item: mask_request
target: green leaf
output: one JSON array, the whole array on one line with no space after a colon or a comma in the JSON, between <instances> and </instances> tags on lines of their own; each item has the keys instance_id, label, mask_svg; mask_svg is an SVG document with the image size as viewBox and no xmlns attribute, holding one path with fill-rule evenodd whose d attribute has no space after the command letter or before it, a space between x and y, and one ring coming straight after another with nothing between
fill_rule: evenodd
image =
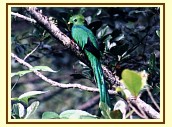
<instances>
[{"instance_id":1,"label":"green leaf","mask_svg":"<svg viewBox=\"0 0 172 127\"><path fill-rule=\"evenodd\" d=\"M18 100L23 102L27 104L28 106L28 99L37 95L43 94L47 92L48 91L31 91L27 92L23 94L20 96L19 96Z\"/></svg>"},{"instance_id":2,"label":"green leaf","mask_svg":"<svg viewBox=\"0 0 172 127\"><path fill-rule=\"evenodd\" d=\"M12 111L12 115L14 119L16 118L20 118L19 115L19 109L17 104L13 104Z\"/></svg>"},{"instance_id":3,"label":"green leaf","mask_svg":"<svg viewBox=\"0 0 172 127\"><path fill-rule=\"evenodd\" d=\"M100 102L99 106L101 110L101 112L105 119L111 119L112 118L110 114L111 113L110 108L108 105L103 102Z\"/></svg>"},{"instance_id":4,"label":"green leaf","mask_svg":"<svg viewBox=\"0 0 172 127\"><path fill-rule=\"evenodd\" d=\"M21 77L22 76L26 74L34 71L35 70L45 71L50 72L55 72L53 73L58 72L53 70L47 66L36 66L34 67L29 70L19 71L15 73L11 73L11 77L12 77L17 75Z\"/></svg>"},{"instance_id":5,"label":"green leaf","mask_svg":"<svg viewBox=\"0 0 172 127\"><path fill-rule=\"evenodd\" d=\"M156 57L154 53L152 53L150 57L149 64L149 69L154 70L156 66Z\"/></svg>"},{"instance_id":6,"label":"green leaf","mask_svg":"<svg viewBox=\"0 0 172 127\"><path fill-rule=\"evenodd\" d=\"M37 109L39 105L39 101L36 101L32 103L27 109L27 113L25 117L25 119L29 118Z\"/></svg>"},{"instance_id":7,"label":"green leaf","mask_svg":"<svg viewBox=\"0 0 172 127\"><path fill-rule=\"evenodd\" d=\"M26 74L32 72L31 70L25 70L23 71L19 71L15 73L11 73L11 77L16 76L17 75L21 77Z\"/></svg>"},{"instance_id":8,"label":"green leaf","mask_svg":"<svg viewBox=\"0 0 172 127\"><path fill-rule=\"evenodd\" d=\"M142 81L141 75L138 73L134 71L127 69L125 69L122 73L122 79L125 85L131 93L133 96L137 97L139 93L143 86Z\"/></svg>"},{"instance_id":9,"label":"green leaf","mask_svg":"<svg viewBox=\"0 0 172 127\"><path fill-rule=\"evenodd\" d=\"M16 96L15 98L11 98L11 101L18 101L18 98Z\"/></svg>"},{"instance_id":10,"label":"green leaf","mask_svg":"<svg viewBox=\"0 0 172 127\"><path fill-rule=\"evenodd\" d=\"M103 102L100 102L99 106L101 110L101 112L105 119L122 119L122 114L120 110L111 111L108 105Z\"/></svg>"},{"instance_id":11,"label":"green leaf","mask_svg":"<svg viewBox=\"0 0 172 127\"><path fill-rule=\"evenodd\" d=\"M160 36L160 30L156 30L156 34L157 34L159 38Z\"/></svg>"},{"instance_id":12,"label":"green leaf","mask_svg":"<svg viewBox=\"0 0 172 127\"><path fill-rule=\"evenodd\" d=\"M96 13L97 16L101 14L102 13L102 9L98 9Z\"/></svg>"},{"instance_id":13,"label":"green leaf","mask_svg":"<svg viewBox=\"0 0 172 127\"><path fill-rule=\"evenodd\" d=\"M97 119L97 116L90 114L87 112L80 110L69 110L65 111L60 114L60 118L63 119Z\"/></svg>"},{"instance_id":14,"label":"green leaf","mask_svg":"<svg viewBox=\"0 0 172 127\"><path fill-rule=\"evenodd\" d=\"M97 35L99 39L100 38L101 38L108 34L112 32L112 31L108 25L105 25L104 27L103 25Z\"/></svg>"},{"instance_id":15,"label":"green leaf","mask_svg":"<svg viewBox=\"0 0 172 127\"><path fill-rule=\"evenodd\" d=\"M25 113L25 110L23 105L19 103L18 102L19 115L20 118L24 117Z\"/></svg>"},{"instance_id":16,"label":"green leaf","mask_svg":"<svg viewBox=\"0 0 172 127\"><path fill-rule=\"evenodd\" d=\"M158 67L156 65L156 57L155 53L152 53L150 57L148 70L149 74L154 75L158 75L159 76L160 75L160 71Z\"/></svg>"},{"instance_id":17,"label":"green leaf","mask_svg":"<svg viewBox=\"0 0 172 127\"><path fill-rule=\"evenodd\" d=\"M11 73L11 78L17 74L15 73Z\"/></svg>"},{"instance_id":18,"label":"green leaf","mask_svg":"<svg viewBox=\"0 0 172 127\"><path fill-rule=\"evenodd\" d=\"M117 86L115 91L122 97L126 99L127 99L127 98L124 91L121 87Z\"/></svg>"},{"instance_id":19,"label":"green leaf","mask_svg":"<svg viewBox=\"0 0 172 127\"><path fill-rule=\"evenodd\" d=\"M123 116L120 110L114 110L116 111L111 111L110 114L111 118L116 119L122 119Z\"/></svg>"},{"instance_id":20,"label":"green leaf","mask_svg":"<svg viewBox=\"0 0 172 127\"><path fill-rule=\"evenodd\" d=\"M25 111L24 106L20 103L16 103L18 104L13 104L12 111L12 116L14 116L14 117L19 119L23 117L24 117Z\"/></svg>"},{"instance_id":21,"label":"green leaf","mask_svg":"<svg viewBox=\"0 0 172 127\"><path fill-rule=\"evenodd\" d=\"M17 104L13 104L12 111L13 109L14 114L18 115L19 117L19 113L18 102Z\"/></svg>"},{"instance_id":22,"label":"green leaf","mask_svg":"<svg viewBox=\"0 0 172 127\"><path fill-rule=\"evenodd\" d=\"M58 72L53 70L49 67L47 66L36 66L32 68L29 70L33 70L31 71L36 70L44 71L53 72Z\"/></svg>"},{"instance_id":23,"label":"green leaf","mask_svg":"<svg viewBox=\"0 0 172 127\"><path fill-rule=\"evenodd\" d=\"M60 118L58 114L54 112L44 112L42 115L42 119L59 119Z\"/></svg>"}]
</instances>

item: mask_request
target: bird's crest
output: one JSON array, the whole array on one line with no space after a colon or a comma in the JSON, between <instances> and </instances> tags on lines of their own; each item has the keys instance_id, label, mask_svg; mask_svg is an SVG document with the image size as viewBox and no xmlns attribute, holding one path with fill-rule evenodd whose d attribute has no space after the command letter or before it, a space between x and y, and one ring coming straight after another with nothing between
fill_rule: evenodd
<instances>
[{"instance_id":1,"label":"bird's crest","mask_svg":"<svg viewBox=\"0 0 172 127\"><path fill-rule=\"evenodd\" d=\"M83 15L79 14L75 15L74 15L70 17L69 22L69 23L73 23L75 25L80 25L84 24L85 19Z\"/></svg>"}]
</instances>

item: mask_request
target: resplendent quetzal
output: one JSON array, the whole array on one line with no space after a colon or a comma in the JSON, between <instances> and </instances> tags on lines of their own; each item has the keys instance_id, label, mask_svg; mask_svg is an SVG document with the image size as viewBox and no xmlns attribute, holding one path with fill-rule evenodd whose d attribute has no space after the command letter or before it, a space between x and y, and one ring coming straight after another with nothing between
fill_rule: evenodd
<instances>
[{"instance_id":1,"label":"resplendent quetzal","mask_svg":"<svg viewBox=\"0 0 172 127\"><path fill-rule=\"evenodd\" d=\"M85 19L83 15L77 14L79 15L75 15L71 17L70 18L68 24L73 24L72 29L72 36L75 41L84 51L88 58L88 59L90 62L94 75L96 79L96 84L97 82L100 93L100 101L105 103L106 104L110 107L111 107L110 99L107 87L105 83L105 82L101 65L100 60L99 62L100 56L100 50L99 52L97 41L94 35L91 30L84 26Z\"/></svg>"}]
</instances>

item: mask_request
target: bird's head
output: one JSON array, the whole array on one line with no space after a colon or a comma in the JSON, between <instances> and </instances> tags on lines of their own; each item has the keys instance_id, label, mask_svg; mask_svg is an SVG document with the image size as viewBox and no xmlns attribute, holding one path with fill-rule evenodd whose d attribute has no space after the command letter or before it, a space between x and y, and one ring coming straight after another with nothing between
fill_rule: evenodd
<instances>
[{"instance_id":1,"label":"bird's head","mask_svg":"<svg viewBox=\"0 0 172 127\"><path fill-rule=\"evenodd\" d=\"M79 25L83 25L85 21L85 19L83 15L79 14L77 15L73 15L75 16L70 17L68 24Z\"/></svg>"}]
</instances>

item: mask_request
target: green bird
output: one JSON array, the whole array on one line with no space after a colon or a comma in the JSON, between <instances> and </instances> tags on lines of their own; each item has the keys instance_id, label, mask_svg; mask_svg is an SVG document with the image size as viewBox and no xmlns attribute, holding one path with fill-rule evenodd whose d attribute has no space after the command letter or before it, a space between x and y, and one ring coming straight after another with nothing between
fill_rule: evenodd
<instances>
[{"instance_id":1,"label":"green bird","mask_svg":"<svg viewBox=\"0 0 172 127\"><path fill-rule=\"evenodd\" d=\"M81 48L85 53L87 56L92 68L96 81L97 84L100 92L100 101L105 103L106 104L110 107L111 107L110 99L108 91L107 86L105 83L105 82L102 69L101 64L99 60L100 60L100 50L99 52L97 41L94 35L91 30L84 26L85 19L83 15L77 14L79 15L75 15L71 17L70 18L68 24L73 24L71 31L72 32L72 36L75 41Z\"/></svg>"}]
</instances>

